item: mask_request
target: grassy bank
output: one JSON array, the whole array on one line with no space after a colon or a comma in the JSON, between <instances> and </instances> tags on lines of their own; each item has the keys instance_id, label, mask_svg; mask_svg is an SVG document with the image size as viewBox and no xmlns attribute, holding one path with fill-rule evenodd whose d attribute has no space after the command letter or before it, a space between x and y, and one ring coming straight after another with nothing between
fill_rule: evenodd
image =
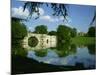
<instances>
[{"instance_id":1,"label":"grassy bank","mask_svg":"<svg viewBox=\"0 0 100 75\"><path fill-rule=\"evenodd\" d=\"M75 37L71 39L72 43L78 45L85 45L92 44L96 44L96 38L94 37Z\"/></svg>"}]
</instances>

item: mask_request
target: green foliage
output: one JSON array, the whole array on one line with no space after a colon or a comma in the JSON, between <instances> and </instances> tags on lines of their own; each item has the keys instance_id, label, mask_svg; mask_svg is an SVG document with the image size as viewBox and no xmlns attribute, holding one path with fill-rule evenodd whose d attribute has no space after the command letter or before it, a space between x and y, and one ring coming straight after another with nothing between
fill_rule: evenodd
<instances>
[{"instance_id":1,"label":"green foliage","mask_svg":"<svg viewBox=\"0 0 100 75\"><path fill-rule=\"evenodd\" d=\"M41 57L45 57L47 54L47 50L43 50L45 49L41 50L35 50L35 55Z\"/></svg>"},{"instance_id":2,"label":"green foliage","mask_svg":"<svg viewBox=\"0 0 100 75\"><path fill-rule=\"evenodd\" d=\"M59 57L64 57L68 55L69 55L69 48L70 44L68 43L64 43L58 42L57 44L57 48L56 53L57 53Z\"/></svg>"},{"instance_id":3,"label":"green foliage","mask_svg":"<svg viewBox=\"0 0 100 75\"><path fill-rule=\"evenodd\" d=\"M39 42L37 38L35 37L30 37L28 40L28 45L32 47L35 47L38 43Z\"/></svg>"},{"instance_id":4,"label":"green foliage","mask_svg":"<svg viewBox=\"0 0 100 75\"><path fill-rule=\"evenodd\" d=\"M68 42L64 43L58 42L57 44L57 48L56 53L57 53L59 57L63 57L67 56L71 54L75 54L76 52L76 45L69 43Z\"/></svg>"},{"instance_id":5,"label":"green foliage","mask_svg":"<svg viewBox=\"0 0 100 75\"><path fill-rule=\"evenodd\" d=\"M22 39L27 35L27 30L25 25L19 22L21 21L15 18L12 18L11 27L12 28L11 31L12 37L11 35L12 40L11 45L12 43L12 54L18 54L20 49L21 50L23 50L21 43L22 43ZM21 51L19 52L23 53Z\"/></svg>"},{"instance_id":6,"label":"green foliage","mask_svg":"<svg viewBox=\"0 0 100 75\"><path fill-rule=\"evenodd\" d=\"M12 30L11 31L12 35L12 39L23 39L27 34L27 30L25 25L20 23L20 21L14 21L12 18L12 24L11 24L12 26Z\"/></svg>"},{"instance_id":7,"label":"green foliage","mask_svg":"<svg viewBox=\"0 0 100 75\"><path fill-rule=\"evenodd\" d=\"M77 48L75 44L71 44L70 47L69 54L75 54L77 51L76 52Z\"/></svg>"},{"instance_id":8,"label":"green foliage","mask_svg":"<svg viewBox=\"0 0 100 75\"><path fill-rule=\"evenodd\" d=\"M37 33L42 34L47 34L48 33L47 28L48 27L44 25L40 25L40 26L35 27L35 31L33 32Z\"/></svg>"},{"instance_id":9,"label":"green foliage","mask_svg":"<svg viewBox=\"0 0 100 75\"><path fill-rule=\"evenodd\" d=\"M96 50L95 52L96 48L96 45L95 44L91 44L87 46L88 49L90 54L94 54L92 55L96 54Z\"/></svg>"},{"instance_id":10,"label":"green foliage","mask_svg":"<svg viewBox=\"0 0 100 75\"><path fill-rule=\"evenodd\" d=\"M57 34L58 40L57 38L58 42L66 43L64 42L70 42L70 28L64 25L59 25L58 29L57 30Z\"/></svg>"},{"instance_id":11,"label":"green foliage","mask_svg":"<svg viewBox=\"0 0 100 75\"><path fill-rule=\"evenodd\" d=\"M90 27L87 34L88 34L89 37L95 37L96 35L96 28L94 27Z\"/></svg>"},{"instance_id":12,"label":"green foliage","mask_svg":"<svg viewBox=\"0 0 100 75\"><path fill-rule=\"evenodd\" d=\"M71 30L71 37L73 37L77 36L77 30L78 29L74 28L72 29Z\"/></svg>"},{"instance_id":13,"label":"green foliage","mask_svg":"<svg viewBox=\"0 0 100 75\"><path fill-rule=\"evenodd\" d=\"M50 35L56 35L58 33L55 31L51 31L47 34Z\"/></svg>"},{"instance_id":14,"label":"green foliage","mask_svg":"<svg viewBox=\"0 0 100 75\"><path fill-rule=\"evenodd\" d=\"M20 46L16 46L12 48L12 54L15 55L24 56L24 58L27 54L27 50L26 50Z\"/></svg>"}]
</instances>

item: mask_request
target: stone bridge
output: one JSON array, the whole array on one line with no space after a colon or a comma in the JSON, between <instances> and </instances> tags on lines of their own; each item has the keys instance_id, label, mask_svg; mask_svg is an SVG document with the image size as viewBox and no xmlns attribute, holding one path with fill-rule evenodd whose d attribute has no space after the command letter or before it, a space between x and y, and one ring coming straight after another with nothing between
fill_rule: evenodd
<instances>
[{"instance_id":1,"label":"stone bridge","mask_svg":"<svg viewBox=\"0 0 100 75\"><path fill-rule=\"evenodd\" d=\"M56 47L57 40L55 39L57 39L56 36L52 36L45 34L41 34L31 33L27 33L29 34L25 37L24 37L22 45L23 45L23 47L29 50L37 50L44 49L52 47ZM38 42L38 44L34 47L30 47L28 44L28 40L30 37L34 37L37 38Z\"/></svg>"}]
</instances>

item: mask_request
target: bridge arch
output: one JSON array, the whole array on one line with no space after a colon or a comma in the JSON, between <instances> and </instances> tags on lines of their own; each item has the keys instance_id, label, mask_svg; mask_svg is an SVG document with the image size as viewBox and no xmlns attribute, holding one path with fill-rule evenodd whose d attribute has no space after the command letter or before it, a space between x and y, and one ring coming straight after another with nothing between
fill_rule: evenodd
<instances>
[{"instance_id":1,"label":"bridge arch","mask_svg":"<svg viewBox=\"0 0 100 75\"><path fill-rule=\"evenodd\" d=\"M47 47L51 47L56 45L56 36L50 36L46 34L38 34L32 33L28 33L28 34L25 38L24 36L23 43L24 44L22 44L24 48L31 50L45 49ZM28 43L28 39L31 37L36 37L38 40L38 44L34 47L29 46ZM52 45L52 43L53 43L53 44Z\"/></svg>"}]
</instances>

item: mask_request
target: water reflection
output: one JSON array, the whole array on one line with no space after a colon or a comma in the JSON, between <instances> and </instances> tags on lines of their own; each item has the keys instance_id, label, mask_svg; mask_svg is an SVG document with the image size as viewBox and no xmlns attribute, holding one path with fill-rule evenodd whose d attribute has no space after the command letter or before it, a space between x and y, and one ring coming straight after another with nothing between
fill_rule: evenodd
<instances>
[{"instance_id":1,"label":"water reflection","mask_svg":"<svg viewBox=\"0 0 100 75\"><path fill-rule=\"evenodd\" d=\"M45 57L47 54L47 50L39 50L41 51L37 50L34 50L36 56L43 57Z\"/></svg>"},{"instance_id":2,"label":"water reflection","mask_svg":"<svg viewBox=\"0 0 100 75\"><path fill-rule=\"evenodd\" d=\"M93 45L89 45L80 47L75 45L76 44L64 43L59 43L53 47L50 47L50 45L46 45L40 49L41 48L33 50L28 50L28 54L27 57L30 58L34 59L40 62L51 64L55 65L70 66L78 66L82 67L83 66L87 68L87 67L91 68L95 68L95 46Z\"/></svg>"},{"instance_id":3,"label":"water reflection","mask_svg":"<svg viewBox=\"0 0 100 75\"><path fill-rule=\"evenodd\" d=\"M90 45L87 45L87 49L88 48L90 54L96 54L96 50L95 52L96 48L96 45L94 44Z\"/></svg>"},{"instance_id":4,"label":"water reflection","mask_svg":"<svg viewBox=\"0 0 100 75\"><path fill-rule=\"evenodd\" d=\"M76 52L76 45L72 44L64 43L58 43L56 50L56 54L57 53L59 57L64 57L69 55L77 53Z\"/></svg>"}]
</instances>

